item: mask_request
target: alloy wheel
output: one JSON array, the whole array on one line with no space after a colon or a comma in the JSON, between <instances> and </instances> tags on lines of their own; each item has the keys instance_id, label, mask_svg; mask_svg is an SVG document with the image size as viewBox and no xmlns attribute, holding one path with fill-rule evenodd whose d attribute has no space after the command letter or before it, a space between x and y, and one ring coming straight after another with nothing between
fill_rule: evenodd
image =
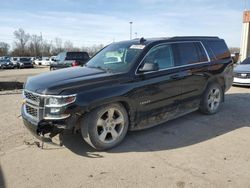
<instances>
[{"instance_id":1,"label":"alloy wheel","mask_svg":"<svg viewBox=\"0 0 250 188\"><path fill-rule=\"evenodd\" d=\"M124 128L125 120L123 115L121 111L115 108L110 108L101 114L97 121L96 129L99 140L104 143L111 143L117 140L122 133Z\"/></svg>"}]
</instances>

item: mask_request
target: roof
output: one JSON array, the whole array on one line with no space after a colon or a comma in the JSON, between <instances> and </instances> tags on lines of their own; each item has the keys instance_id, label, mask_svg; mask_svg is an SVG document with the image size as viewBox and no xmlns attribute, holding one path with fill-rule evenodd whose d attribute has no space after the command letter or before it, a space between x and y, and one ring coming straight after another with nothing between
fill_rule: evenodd
<instances>
[{"instance_id":1,"label":"roof","mask_svg":"<svg viewBox=\"0 0 250 188\"><path fill-rule=\"evenodd\" d=\"M196 41L213 40L220 40L220 38L215 36L176 36L172 37L168 37L150 38L136 38L132 40L125 41L121 41L117 43L121 43L125 42L133 44L137 43L146 45L154 43L170 42L181 41Z\"/></svg>"}]
</instances>

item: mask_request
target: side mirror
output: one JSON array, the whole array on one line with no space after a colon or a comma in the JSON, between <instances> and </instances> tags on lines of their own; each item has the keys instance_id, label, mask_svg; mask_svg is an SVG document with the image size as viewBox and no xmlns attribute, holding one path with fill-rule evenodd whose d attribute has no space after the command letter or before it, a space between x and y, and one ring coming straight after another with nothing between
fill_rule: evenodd
<instances>
[{"instance_id":1,"label":"side mirror","mask_svg":"<svg viewBox=\"0 0 250 188\"><path fill-rule=\"evenodd\" d=\"M145 63L142 68L139 69L140 72L144 72L157 71L159 70L159 65L156 63Z\"/></svg>"}]
</instances>

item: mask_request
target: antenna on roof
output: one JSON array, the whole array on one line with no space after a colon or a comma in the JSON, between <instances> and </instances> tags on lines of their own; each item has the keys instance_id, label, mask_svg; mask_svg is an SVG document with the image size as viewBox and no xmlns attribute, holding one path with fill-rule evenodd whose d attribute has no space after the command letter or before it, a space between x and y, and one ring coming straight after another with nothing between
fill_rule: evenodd
<instances>
[{"instance_id":1,"label":"antenna on roof","mask_svg":"<svg viewBox=\"0 0 250 188\"><path fill-rule=\"evenodd\" d=\"M140 37L140 42L141 44L145 42L147 40L142 37L141 39Z\"/></svg>"}]
</instances>

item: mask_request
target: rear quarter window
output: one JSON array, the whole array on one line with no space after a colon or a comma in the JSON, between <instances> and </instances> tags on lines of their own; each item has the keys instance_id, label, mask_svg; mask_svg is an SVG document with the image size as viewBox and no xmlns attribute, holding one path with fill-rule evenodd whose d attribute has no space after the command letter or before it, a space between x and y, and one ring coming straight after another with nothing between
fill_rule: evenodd
<instances>
[{"instance_id":1,"label":"rear quarter window","mask_svg":"<svg viewBox=\"0 0 250 188\"><path fill-rule=\"evenodd\" d=\"M226 44L224 41L225 40L218 40L214 41L207 41L204 43L209 55L211 59L212 60L216 60L230 58L230 53Z\"/></svg>"}]
</instances>

